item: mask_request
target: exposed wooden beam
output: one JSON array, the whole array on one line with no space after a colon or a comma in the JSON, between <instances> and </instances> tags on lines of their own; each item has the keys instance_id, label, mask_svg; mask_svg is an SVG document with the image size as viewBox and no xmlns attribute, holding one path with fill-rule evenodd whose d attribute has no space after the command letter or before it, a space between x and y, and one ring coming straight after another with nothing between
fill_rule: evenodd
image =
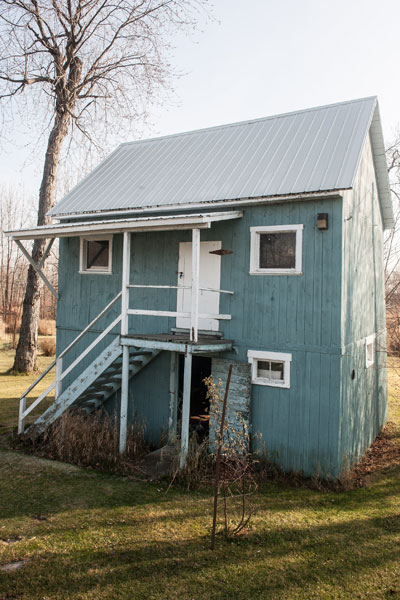
<instances>
[{"instance_id":1,"label":"exposed wooden beam","mask_svg":"<svg viewBox=\"0 0 400 600\"><path fill-rule=\"evenodd\" d=\"M191 387L192 365L192 354L188 351L185 357L184 370L183 400L182 405L181 443L180 462L181 469L185 466L189 443L189 425L190 409Z\"/></svg>"},{"instance_id":2,"label":"exposed wooden beam","mask_svg":"<svg viewBox=\"0 0 400 600\"><path fill-rule=\"evenodd\" d=\"M29 262L41 278L50 291L57 300L58 296L55 289L48 280L42 271L40 266L33 259L20 241L14 238L13 239Z\"/></svg>"},{"instance_id":3,"label":"exposed wooden beam","mask_svg":"<svg viewBox=\"0 0 400 600\"><path fill-rule=\"evenodd\" d=\"M178 397L178 369L179 365L178 354L175 352L171 352L170 365L170 373L169 396L169 409L168 432L168 440L169 444L174 444L176 440L177 430Z\"/></svg>"},{"instance_id":4,"label":"exposed wooden beam","mask_svg":"<svg viewBox=\"0 0 400 600\"><path fill-rule=\"evenodd\" d=\"M197 342L198 338L199 303L199 288L200 266L200 229L192 229L192 274L191 307L190 341Z\"/></svg>"},{"instance_id":5,"label":"exposed wooden beam","mask_svg":"<svg viewBox=\"0 0 400 600\"><path fill-rule=\"evenodd\" d=\"M129 289L130 269L131 247L131 232L124 232L123 241L122 272L121 328L121 336L128 334L128 322L129 316L128 312L129 304ZM123 346L122 378L121 389L120 424L120 439L119 450L122 455L126 449L127 433L128 404L129 386L129 346Z\"/></svg>"}]
</instances>

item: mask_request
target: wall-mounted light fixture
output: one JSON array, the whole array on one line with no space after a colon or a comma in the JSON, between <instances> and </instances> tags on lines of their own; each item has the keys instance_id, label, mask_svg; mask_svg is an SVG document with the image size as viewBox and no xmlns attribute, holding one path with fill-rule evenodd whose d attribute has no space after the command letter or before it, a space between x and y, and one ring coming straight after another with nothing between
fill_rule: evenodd
<instances>
[{"instance_id":1,"label":"wall-mounted light fixture","mask_svg":"<svg viewBox=\"0 0 400 600\"><path fill-rule=\"evenodd\" d=\"M318 213L317 216L317 228L320 230L327 230L328 228L328 214L326 213Z\"/></svg>"}]
</instances>

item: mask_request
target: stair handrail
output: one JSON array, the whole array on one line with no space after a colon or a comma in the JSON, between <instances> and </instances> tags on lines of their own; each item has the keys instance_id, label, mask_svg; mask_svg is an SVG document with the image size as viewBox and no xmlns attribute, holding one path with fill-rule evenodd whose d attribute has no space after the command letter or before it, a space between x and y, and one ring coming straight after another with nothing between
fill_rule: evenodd
<instances>
[{"instance_id":1,"label":"stair handrail","mask_svg":"<svg viewBox=\"0 0 400 600\"><path fill-rule=\"evenodd\" d=\"M56 360L58 359L62 359L72 347L76 345L76 344L91 328L118 300L122 295L122 291L120 291L106 306L73 340L59 355Z\"/></svg>"},{"instance_id":2,"label":"stair handrail","mask_svg":"<svg viewBox=\"0 0 400 600\"><path fill-rule=\"evenodd\" d=\"M121 290L106 306L74 339L39 376L27 389L20 398L18 424L18 434L24 433L24 425L25 417L56 387L56 399L61 392L61 380L94 348L97 343L101 341L121 319L121 314L90 344L64 372L62 370L62 360L69 350L77 344L80 340L107 311L118 301L122 294ZM26 400L27 396L50 371L56 366L56 374L55 379L51 385L26 409Z\"/></svg>"}]
</instances>

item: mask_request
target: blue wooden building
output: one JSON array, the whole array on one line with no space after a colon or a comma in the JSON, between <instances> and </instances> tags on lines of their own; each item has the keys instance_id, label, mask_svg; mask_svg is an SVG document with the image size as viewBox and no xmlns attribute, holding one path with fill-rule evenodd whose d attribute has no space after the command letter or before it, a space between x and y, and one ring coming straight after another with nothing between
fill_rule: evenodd
<instances>
[{"instance_id":1,"label":"blue wooden building","mask_svg":"<svg viewBox=\"0 0 400 600\"><path fill-rule=\"evenodd\" d=\"M102 407L117 412L120 423L120 448L125 449L127 425L134 419L145 424L147 437L156 445L180 439L182 464L185 459L191 430L207 426L207 403L202 379L210 373L224 381L230 363L234 368L228 407L231 420L240 413L253 434L252 445L288 470L337 475L362 455L387 421L387 397L383 255L383 230L393 227L393 219L377 99L372 97L272 117L121 145L77 186L49 213L59 223L31 230L9 232L18 243L37 237L60 238L55 401L37 420L32 431L40 432L70 406L80 405L89 411ZM19 431L24 431L24 420L29 411L25 396L21 399Z\"/></svg>"}]
</instances>

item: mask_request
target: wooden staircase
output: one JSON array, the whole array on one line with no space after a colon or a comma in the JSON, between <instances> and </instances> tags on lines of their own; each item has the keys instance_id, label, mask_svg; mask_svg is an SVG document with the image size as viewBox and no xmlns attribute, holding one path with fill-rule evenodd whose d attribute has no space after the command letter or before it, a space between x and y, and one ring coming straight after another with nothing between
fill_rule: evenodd
<instances>
[{"instance_id":1,"label":"wooden staircase","mask_svg":"<svg viewBox=\"0 0 400 600\"><path fill-rule=\"evenodd\" d=\"M96 358L55 400L35 421L27 430L29 437L35 438L39 435L68 409L73 408L81 408L88 414L99 408L103 403L121 388L122 378L122 348L119 335ZM159 354L161 350L132 347L129 350L129 380L133 377Z\"/></svg>"}]
</instances>

